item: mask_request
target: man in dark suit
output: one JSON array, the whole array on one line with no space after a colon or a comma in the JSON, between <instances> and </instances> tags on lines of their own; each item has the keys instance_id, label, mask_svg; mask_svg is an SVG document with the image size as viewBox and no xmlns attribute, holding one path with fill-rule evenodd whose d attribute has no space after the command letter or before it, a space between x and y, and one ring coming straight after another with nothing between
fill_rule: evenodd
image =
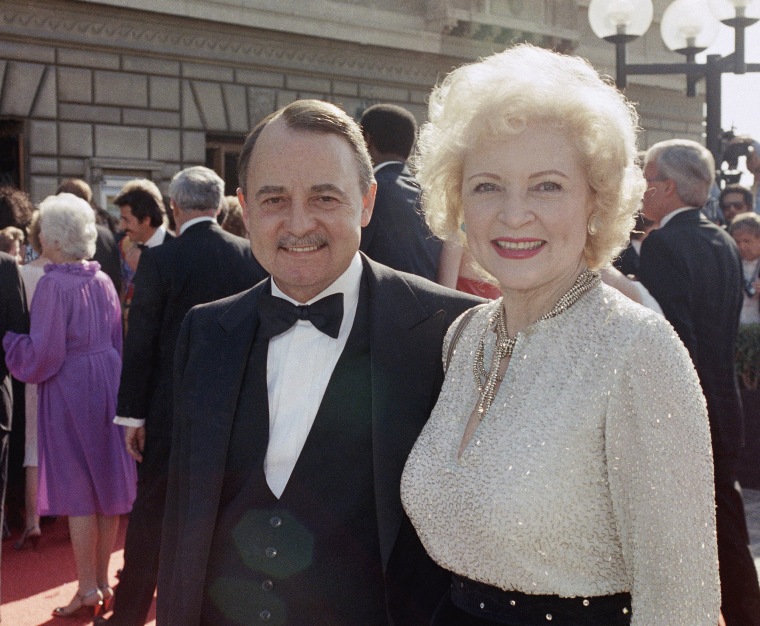
<instances>
[{"instance_id":1,"label":"man in dark suit","mask_svg":"<svg viewBox=\"0 0 760 626\"><path fill-rule=\"evenodd\" d=\"M134 179L125 184L113 202L120 209L120 228L131 241L143 249L147 247L154 247L162 244L167 237L171 238L164 225L165 213L161 192L152 181L145 179Z\"/></svg>"},{"instance_id":2,"label":"man in dark suit","mask_svg":"<svg viewBox=\"0 0 760 626\"><path fill-rule=\"evenodd\" d=\"M25 294L15 259L8 254L0 252L0 338L9 330L19 333L28 333L28 314ZM5 362L5 350L0 342L0 503L0 528L3 527L4 506L7 483L9 443L12 421L13 398L11 388L11 378Z\"/></svg>"},{"instance_id":3,"label":"man in dark suit","mask_svg":"<svg viewBox=\"0 0 760 626\"><path fill-rule=\"evenodd\" d=\"M691 355L706 398L711 430L715 473L717 535L722 597L722 611L728 626L755 626L760 624L760 593L757 575L748 547L748 535L742 499L736 488L737 461L743 444L743 417L734 367L734 351L742 299L742 265L734 241L725 231L705 218L696 207L704 205L714 178L715 167L712 155L695 141L671 140L655 144L647 153L644 171L649 187L644 197L643 215L660 225L642 243L639 279L661 306L665 316L675 329Z\"/></svg>"},{"instance_id":4,"label":"man in dark suit","mask_svg":"<svg viewBox=\"0 0 760 626\"><path fill-rule=\"evenodd\" d=\"M253 256L247 241L223 231L214 218L223 199L224 183L214 172L204 167L192 167L179 172L172 180L168 190L179 236L156 247L144 250L135 277L135 290L130 312L130 326L126 336L116 422L127 426L126 443L128 451L139 462L137 498L130 516L125 545L124 566L116 592L114 612L108 623L132 626L144 624L155 591L172 426L172 376L175 346L183 318L191 307L239 292L262 280L267 275Z\"/></svg>"},{"instance_id":5,"label":"man in dark suit","mask_svg":"<svg viewBox=\"0 0 760 626\"><path fill-rule=\"evenodd\" d=\"M360 124L374 168L377 190L373 213L370 221L362 230L360 250L372 259L397 270L408 272L436 281L442 242L431 234L420 209L420 187L406 164L415 141L417 128L414 116L404 108L389 104L379 104L370 107L363 113Z\"/></svg>"},{"instance_id":6,"label":"man in dark suit","mask_svg":"<svg viewBox=\"0 0 760 626\"><path fill-rule=\"evenodd\" d=\"M404 514L399 497L400 476L409 451L435 403L442 381L442 336L457 315L480 300L373 262L358 252L361 228L371 218L375 189L369 158L358 126L340 109L323 101L296 101L262 121L248 136L240 156L240 201L245 209L253 251L273 278L245 293L192 310L185 319L178 344L175 374L175 426L159 579L158 623L164 626L231 625L259 623L320 626L425 624L446 587L445 579L428 558Z\"/></svg>"}]
</instances>

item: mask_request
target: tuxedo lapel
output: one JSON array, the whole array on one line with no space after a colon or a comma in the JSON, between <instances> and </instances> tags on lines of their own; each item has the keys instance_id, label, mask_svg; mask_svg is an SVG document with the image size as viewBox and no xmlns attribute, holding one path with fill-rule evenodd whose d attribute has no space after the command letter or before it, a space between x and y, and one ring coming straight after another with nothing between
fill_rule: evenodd
<instances>
[{"instance_id":1,"label":"tuxedo lapel","mask_svg":"<svg viewBox=\"0 0 760 626\"><path fill-rule=\"evenodd\" d=\"M443 375L440 354L441 339L445 330L445 316L442 309L431 315L419 302L414 293L402 276L364 257L369 287L373 438L375 489L382 564L385 570L404 515L399 496L401 474L407 457L436 400L435 390L439 388ZM430 355L429 362L424 362L424 355Z\"/></svg>"}]
</instances>

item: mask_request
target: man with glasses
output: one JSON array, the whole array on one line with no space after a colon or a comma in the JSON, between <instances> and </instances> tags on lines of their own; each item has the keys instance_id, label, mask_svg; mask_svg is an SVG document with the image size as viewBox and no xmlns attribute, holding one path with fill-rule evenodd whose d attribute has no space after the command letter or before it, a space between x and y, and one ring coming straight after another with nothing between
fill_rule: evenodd
<instances>
[{"instance_id":1,"label":"man with glasses","mask_svg":"<svg viewBox=\"0 0 760 626\"><path fill-rule=\"evenodd\" d=\"M754 204L754 198L751 190L739 184L733 184L725 187L721 192L719 198L719 204L725 218L727 224L731 223L735 216L741 213L752 212Z\"/></svg>"},{"instance_id":2,"label":"man with glasses","mask_svg":"<svg viewBox=\"0 0 760 626\"><path fill-rule=\"evenodd\" d=\"M648 186L643 202L643 215L659 225L642 243L639 278L659 304L688 350L696 368L706 400L713 446L718 552L723 612L727 626L760 626L760 592L757 575L748 546L749 541L742 497L735 485L740 451L744 444L743 414L734 369L734 350L742 301L742 265L736 245L728 233L708 220L700 211L714 182L715 165L711 153L698 143L686 140L670 140L654 144L647 153L643 170Z\"/></svg>"}]
</instances>

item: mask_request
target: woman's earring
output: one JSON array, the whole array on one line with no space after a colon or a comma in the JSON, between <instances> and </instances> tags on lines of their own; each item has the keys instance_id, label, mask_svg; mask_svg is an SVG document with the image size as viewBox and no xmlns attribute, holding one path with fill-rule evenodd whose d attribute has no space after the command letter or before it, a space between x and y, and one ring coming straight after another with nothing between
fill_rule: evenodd
<instances>
[{"instance_id":1,"label":"woman's earring","mask_svg":"<svg viewBox=\"0 0 760 626\"><path fill-rule=\"evenodd\" d=\"M599 230L600 226L600 219L596 214L592 214L589 219L587 226L587 231L589 235L593 236L597 234Z\"/></svg>"},{"instance_id":2,"label":"woman's earring","mask_svg":"<svg viewBox=\"0 0 760 626\"><path fill-rule=\"evenodd\" d=\"M464 233L466 233L466 226L464 222L463 221L460 225L460 230Z\"/></svg>"}]
</instances>

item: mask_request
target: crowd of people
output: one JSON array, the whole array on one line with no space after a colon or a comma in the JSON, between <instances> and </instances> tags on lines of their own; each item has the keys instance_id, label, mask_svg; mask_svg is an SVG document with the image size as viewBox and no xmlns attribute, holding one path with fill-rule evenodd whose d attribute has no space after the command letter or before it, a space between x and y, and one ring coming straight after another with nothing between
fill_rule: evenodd
<instances>
[{"instance_id":1,"label":"crowd of people","mask_svg":"<svg viewBox=\"0 0 760 626\"><path fill-rule=\"evenodd\" d=\"M300 99L267 116L248 134L240 154L238 195L225 197L224 181L206 166L187 167L172 178L165 196L152 180L133 179L114 198L119 223L95 206L86 181L70 179L36 208L20 190L0 189L0 373L3 377L0 464L8 467L12 374L16 404L25 407L23 514L13 548L45 547L41 516L67 516L79 585L69 605L52 609L55 617L83 616L122 626L144 625L156 590L158 626L232 626L256 623L323 626L629 625L760 626L760 593L736 474L745 431L733 353L740 325L760 323L760 220L753 190L733 183L715 193L716 164L709 151L695 141L672 139L637 152L638 114L627 98L581 59L521 44L453 71L431 92L428 119L420 129L413 115L396 104L366 108L358 123L332 103ZM120 582L112 589L108 567L120 515L129 514Z\"/></svg>"}]
</instances>

